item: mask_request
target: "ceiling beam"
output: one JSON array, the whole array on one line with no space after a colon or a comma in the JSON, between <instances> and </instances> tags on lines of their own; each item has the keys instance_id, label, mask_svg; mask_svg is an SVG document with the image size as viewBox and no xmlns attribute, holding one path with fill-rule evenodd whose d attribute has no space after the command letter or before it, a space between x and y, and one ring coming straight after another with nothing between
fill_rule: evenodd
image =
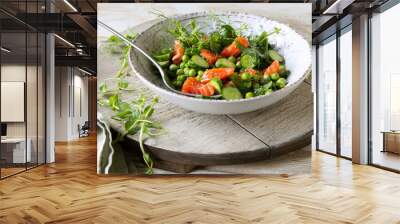
<instances>
[{"instance_id":1,"label":"ceiling beam","mask_svg":"<svg viewBox=\"0 0 400 224\"><path fill-rule=\"evenodd\" d=\"M97 62L96 58L88 56L55 56L55 65L58 66L70 66L83 67L87 67L91 69L92 71L96 71L97 66Z\"/></svg>"},{"instance_id":2,"label":"ceiling beam","mask_svg":"<svg viewBox=\"0 0 400 224\"><path fill-rule=\"evenodd\" d=\"M331 21L334 16L320 16L319 18L318 16L316 21L312 23L312 31L313 33L316 32L326 25L329 21Z\"/></svg>"},{"instance_id":3,"label":"ceiling beam","mask_svg":"<svg viewBox=\"0 0 400 224\"><path fill-rule=\"evenodd\" d=\"M75 31L79 31L83 29L67 16L65 14L57 13L18 13L16 17L18 19L24 23L28 24L32 29L36 29L45 32L54 32Z\"/></svg>"},{"instance_id":4,"label":"ceiling beam","mask_svg":"<svg viewBox=\"0 0 400 224\"><path fill-rule=\"evenodd\" d=\"M345 9L355 1L356 0L337 0L333 2L329 6L324 9L323 14L342 14L344 10Z\"/></svg>"},{"instance_id":5,"label":"ceiling beam","mask_svg":"<svg viewBox=\"0 0 400 224\"><path fill-rule=\"evenodd\" d=\"M96 28L91 25L86 18L79 14L67 14L67 16L77 24L77 25L81 27L84 32L87 36L86 40L85 41L91 46L96 46L97 42L97 32Z\"/></svg>"}]
</instances>

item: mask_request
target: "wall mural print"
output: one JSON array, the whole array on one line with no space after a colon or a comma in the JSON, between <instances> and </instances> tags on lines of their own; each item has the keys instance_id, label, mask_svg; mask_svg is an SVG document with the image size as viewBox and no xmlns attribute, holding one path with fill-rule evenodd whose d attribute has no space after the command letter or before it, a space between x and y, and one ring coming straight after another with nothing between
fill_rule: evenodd
<instances>
[{"instance_id":1,"label":"wall mural print","mask_svg":"<svg viewBox=\"0 0 400 224\"><path fill-rule=\"evenodd\" d=\"M311 88L311 4L279 4L257 3L226 4L222 3L204 4L131 3L121 4L104 3L98 5L98 142L97 170L99 174L233 174L298 174L310 172L311 142L313 131L313 98Z\"/></svg>"}]
</instances>

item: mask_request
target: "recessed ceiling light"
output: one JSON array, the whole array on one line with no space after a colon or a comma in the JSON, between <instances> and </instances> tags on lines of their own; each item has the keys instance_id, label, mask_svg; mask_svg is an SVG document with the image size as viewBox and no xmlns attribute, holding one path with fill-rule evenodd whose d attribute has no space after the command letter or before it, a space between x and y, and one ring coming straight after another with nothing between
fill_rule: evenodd
<instances>
[{"instance_id":1,"label":"recessed ceiling light","mask_svg":"<svg viewBox=\"0 0 400 224\"><path fill-rule=\"evenodd\" d=\"M75 45L68 41L62 37L56 34L53 35L65 43L73 48L75 48Z\"/></svg>"},{"instance_id":2,"label":"recessed ceiling light","mask_svg":"<svg viewBox=\"0 0 400 224\"><path fill-rule=\"evenodd\" d=\"M68 5L73 11L78 12L78 11L68 0L64 0L64 3Z\"/></svg>"},{"instance_id":3,"label":"recessed ceiling light","mask_svg":"<svg viewBox=\"0 0 400 224\"><path fill-rule=\"evenodd\" d=\"M93 74L85 70L78 67L78 71L79 70L84 73L89 75L90 76L94 75Z\"/></svg>"},{"instance_id":4,"label":"recessed ceiling light","mask_svg":"<svg viewBox=\"0 0 400 224\"><path fill-rule=\"evenodd\" d=\"M6 48L2 47L0 48L2 52L3 51L7 53L10 53L12 51Z\"/></svg>"}]
</instances>

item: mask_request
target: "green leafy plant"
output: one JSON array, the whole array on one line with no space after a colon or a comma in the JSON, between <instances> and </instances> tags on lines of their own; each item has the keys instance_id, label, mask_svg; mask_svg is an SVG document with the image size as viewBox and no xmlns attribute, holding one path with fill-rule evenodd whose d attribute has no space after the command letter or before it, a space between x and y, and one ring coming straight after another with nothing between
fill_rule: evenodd
<instances>
[{"instance_id":1,"label":"green leafy plant","mask_svg":"<svg viewBox=\"0 0 400 224\"><path fill-rule=\"evenodd\" d=\"M136 100L127 101L122 98L122 93L128 91L134 91L129 82L126 78L129 74L128 57L131 46L126 44L116 36L112 36L108 39L106 49L113 54L121 54L120 61L120 68L117 72L114 77L106 79L99 86L99 96L98 105L111 109L114 113L112 118L121 124L123 128L122 133L119 133L113 144L123 140L128 135L139 134L139 144L143 159L146 166L146 174L152 174L154 163L150 155L145 148L144 141L146 137L152 137L163 134L164 130L160 124L152 119L152 116L154 112L154 107L158 102L159 98L155 97L149 101L144 95L140 95ZM132 41L136 35L133 34L129 34L125 36Z\"/></svg>"}]
</instances>

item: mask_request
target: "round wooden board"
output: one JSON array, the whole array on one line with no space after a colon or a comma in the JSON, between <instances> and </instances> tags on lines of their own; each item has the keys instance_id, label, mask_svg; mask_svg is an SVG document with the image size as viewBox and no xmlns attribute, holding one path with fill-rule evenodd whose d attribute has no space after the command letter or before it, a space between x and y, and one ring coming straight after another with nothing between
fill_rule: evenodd
<instances>
[{"instance_id":1,"label":"round wooden board","mask_svg":"<svg viewBox=\"0 0 400 224\"><path fill-rule=\"evenodd\" d=\"M237 115L215 115L201 114L182 109L162 99L157 105L154 119L160 122L167 131L165 135L145 140L145 144L155 159L159 161L176 164L194 166L201 166L243 163L267 159L295 150L310 144L313 127L313 99L310 82L306 80L291 95L279 102L267 108L253 112ZM106 53L99 47L98 60L98 78L99 82L114 75L119 68L118 56L113 56ZM143 94L149 98L153 98L153 93L142 85L139 79L133 74L128 79L133 87L138 90L133 93L125 94L123 98L128 99L137 98L138 94ZM131 29L138 32L155 22L151 21ZM120 131L122 126L109 118L113 130ZM109 110L99 107L99 111L107 118L110 114ZM138 136L128 136L132 144L136 144Z\"/></svg>"}]
</instances>

